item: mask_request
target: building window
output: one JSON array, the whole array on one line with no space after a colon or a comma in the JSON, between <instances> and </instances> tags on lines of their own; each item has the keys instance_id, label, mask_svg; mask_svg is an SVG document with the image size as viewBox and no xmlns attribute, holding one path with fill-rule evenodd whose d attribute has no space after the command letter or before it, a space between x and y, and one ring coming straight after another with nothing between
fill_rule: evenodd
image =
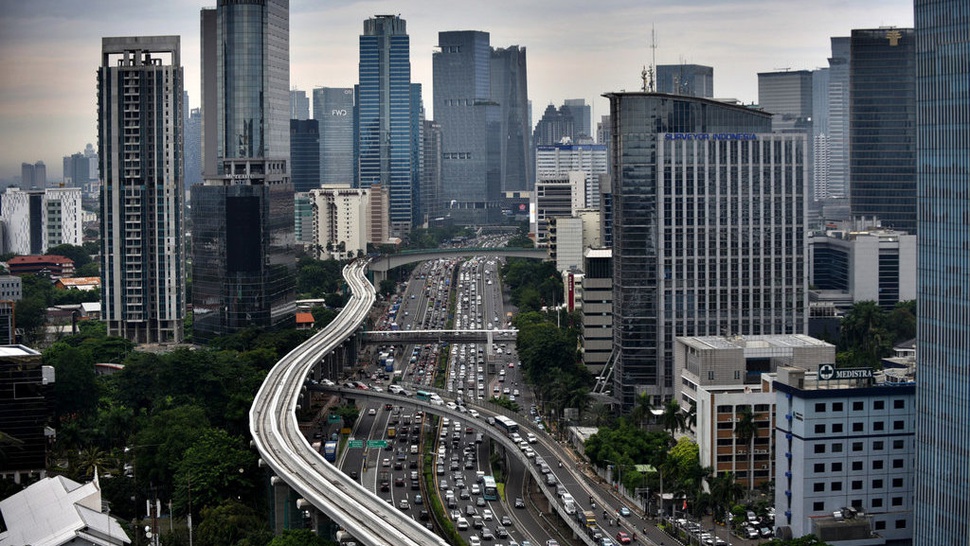
<instances>
[{"instance_id":1,"label":"building window","mask_svg":"<svg viewBox=\"0 0 970 546\"><path fill-rule=\"evenodd\" d=\"M816 403L815 406L815 412L818 413L824 413L826 410L826 404L824 403Z\"/></svg>"},{"instance_id":2,"label":"building window","mask_svg":"<svg viewBox=\"0 0 970 546\"><path fill-rule=\"evenodd\" d=\"M843 444L841 443L833 443L832 446L832 450L830 450L834 453L841 453L843 450Z\"/></svg>"},{"instance_id":3,"label":"building window","mask_svg":"<svg viewBox=\"0 0 970 546\"><path fill-rule=\"evenodd\" d=\"M862 488L862 481L860 480L853 480L851 483L851 489L854 490L861 490Z\"/></svg>"},{"instance_id":4,"label":"building window","mask_svg":"<svg viewBox=\"0 0 970 546\"><path fill-rule=\"evenodd\" d=\"M853 442L852 445L852 451L856 452L858 451L862 451L863 449L863 442Z\"/></svg>"},{"instance_id":5,"label":"building window","mask_svg":"<svg viewBox=\"0 0 970 546\"><path fill-rule=\"evenodd\" d=\"M855 471L861 471L863 468L863 462L861 461L853 461L852 464L852 470Z\"/></svg>"},{"instance_id":6,"label":"building window","mask_svg":"<svg viewBox=\"0 0 970 546\"><path fill-rule=\"evenodd\" d=\"M854 422L856 423L852 423L852 431L855 432L862 432L864 429L864 424L861 422Z\"/></svg>"},{"instance_id":7,"label":"building window","mask_svg":"<svg viewBox=\"0 0 970 546\"><path fill-rule=\"evenodd\" d=\"M885 407L885 401L883 400L877 400L873 402L873 409L876 410L883 410Z\"/></svg>"},{"instance_id":8,"label":"building window","mask_svg":"<svg viewBox=\"0 0 970 546\"><path fill-rule=\"evenodd\" d=\"M873 498L871 502L871 506L874 508L878 508L882 507L883 502L882 498Z\"/></svg>"},{"instance_id":9,"label":"building window","mask_svg":"<svg viewBox=\"0 0 970 546\"><path fill-rule=\"evenodd\" d=\"M882 421L876 421L872 423L872 427L874 431L880 431L884 430L884 422Z\"/></svg>"},{"instance_id":10,"label":"building window","mask_svg":"<svg viewBox=\"0 0 970 546\"><path fill-rule=\"evenodd\" d=\"M831 482L831 491L841 491L842 489L842 482Z\"/></svg>"},{"instance_id":11,"label":"building window","mask_svg":"<svg viewBox=\"0 0 970 546\"><path fill-rule=\"evenodd\" d=\"M893 405L894 409L904 409L905 407L905 400L901 399L897 399L893 401Z\"/></svg>"},{"instance_id":12,"label":"building window","mask_svg":"<svg viewBox=\"0 0 970 546\"><path fill-rule=\"evenodd\" d=\"M823 482L817 482L813 484L813 491L816 492L824 492L825 488Z\"/></svg>"},{"instance_id":13,"label":"building window","mask_svg":"<svg viewBox=\"0 0 970 546\"><path fill-rule=\"evenodd\" d=\"M820 511L824 511L824 501L820 501L818 502L814 502L813 505L813 511L820 512Z\"/></svg>"},{"instance_id":14,"label":"building window","mask_svg":"<svg viewBox=\"0 0 970 546\"><path fill-rule=\"evenodd\" d=\"M825 432L825 428L826 428L825 424L816 424L814 427L814 432L817 434L824 434Z\"/></svg>"},{"instance_id":15,"label":"building window","mask_svg":"<svg viewBox=\"0 0 970 546\"><path fill-rule=\"evenodd\" d=\"M892 483L892 487L895 488L901 488L903 487L904 479L902 478L893 478Z\"/></svg>"},{"instance_id":16,"label":"building window","mask_svg":"<svg viewBox=\"0 0 970 546\"><path fill-rule=\"evenodd\" d=\"M902 506L903 502L903 497L893 497L891 500L891 505L895 507L896 506Z\"/></svg>"},{"instance_id":17,"label":"building window","mask_svg":"<svg viewBox=\"0 0 970 546\"><path fill-rule=\"evenodd\" d=\"M832 411L836 412L840 412L844 410L842 402L833 402L832 405Z\"/></svg>"},{"instance_id":18,"label":"building window","mask_svg":"<svg viewBox=\"0 0 970 546\"><path fill-rule=\"evenodd\" d=\"M905 441L903 440L894 440L893 443L893 449L895 450L904 449L905 447Z\"/></svg>"},{"instance_id":19,"label":"building window","mask_svg":"<svg viewBox=\"0 0 970 546\"><path fill-rule=\"evenodd\" d=\"M872 447L873 451L882 451L884 448L884 441L874 441Z\"/></svg>"},{"instance_id":20,"label":"building window","mask_svg":"<svg viewBox=\"0 0 970 546\"><path fill-rule=\"evenodd\" d=\"M884 461L880 459L875 459L873 460L872 461L872 469L875 470L879 470L883 469L884 463Z\"/></svg>"},{"instance_id":21,"label":"building window","mask_svg":"<svg viewBox=\"0 0 970 546\"><path fill-rule=\"evenodd\" d=\"M893 459L892 463L892 467L895 469L904 467L904 460L902 459Z\"/></svg>"},{"instance_id":22,"label":"building window","mask_svg":"<svg viewBox=\"0 0 970 546\"><path fill-rule=\"evenodd\" d=\"M882 520L879 520L875 521L875 530L885 530L886 525L885 524L886 522Z\"/></svg>"},{"instance_id":23,"label":"building window","mask_svg":"<svg viewBox=\"0 0 970 546\"><path fill-rule=\"evenodd\" d=\"M814 447L814 453L817 454L822 454L826 453L825 444L816 444Z\"/></svg>"},{"instance_id":24,"label":"building window","mask_svg":"<svg viewBox=\"0 0 970 546\"><path fill-rule=\"evenodd\" d=\"M843 467L842 463L840 462L835 462L831 463L831 471L834 472L841 472Z\"/></svg>"},{"instance_id":25,"label":"building window","mask_svg":"<svg viewBox=\"0 0 970 546\"><path fill-rule=\"evenodd\" d=\"M904 519L899 519L895 521L895 528L898 529L905 529L906 527L906 520Z\"/></svg>"},{"instance_id":26,"label":"building window","mask_svg":"<svg viewBox=\"0 0 970 546\"><path fill-rule=\"evenodd\" d=\"M824 463L815 463L814 466L814 472L817 473L821 473L825 471L825 467Z\"/></svg>"},{"instance_id":27,"label":"building window","mask_svg":"<svg viewBox=\"0 0 970 546\"><path fill-rule=\"evenodd\" d=\"M872 489L882 489L883 487L883 480L881 479L875 479L873 480L872 481Z\"/></svg>"},{"instance_id":28,"label":"building window","mask_svg":"<svg viewBox=\"0 0 970 546\"><path fill-rule=\"evenodd\" d=\"M893 422L893 429L896 430L900 430L904 429L904 421L900 420Z\"/></svg>"},{"instance_id":29,"label":"building window","mask_svg":"<svg viewBox=\"0 0 970 546\"><path fill-rule=\"evenodd\" d=\"M860 401L854 401L852 404L852 411L860 411L864 410L864 402Z\"/></svg>"},{"instance_id":30,"label":"building window","mask_svg":"<svg viewBox=\"0 0 970 546\"><path fill-rule=\"evenodd\" d=\"M843 431L843 424L841 423L833 423L831 427L832 432L835 433L842 433Z\"/></svg>"}]
</instances>

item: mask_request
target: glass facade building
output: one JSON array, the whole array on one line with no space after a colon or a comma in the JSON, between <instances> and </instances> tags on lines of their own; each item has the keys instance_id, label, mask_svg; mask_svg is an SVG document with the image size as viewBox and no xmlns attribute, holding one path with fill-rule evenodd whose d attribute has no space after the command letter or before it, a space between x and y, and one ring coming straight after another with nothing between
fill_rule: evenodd
<instances>
[{"instance_id":1,"label":"glass facade building","mask_svg":"<svg viewBox=\"0 0 970 546\"><path fill-rule=\"evenodd\" d=\"M313 118L319 123L319 155L321 184L354 184L354 88L337 88L323 87L312 90L313 106Z\"/></svg>"},{"instance_id":2,"label":"glass facade building","mask_svg":"<svg viewBox=\"0 0 970 546\"><path fill-rule=\"evenodd\" d=\"M176 36L104 38L102 42L102 62L98 75L98 132L102 179L100 208L101 224L102 314L109 334L126 338L138 343L180 343L183 339L183 323L186 311L185 288L183 141L183 71L180 65L180 39Z\"/></svg>"},{"instance_id":3,"label":"glass facade building","mask_svg":"<svg viewBox=\"0 0 970 546\"><path fill-rule=\"evenodd\" d=\"M613 228L614 394L627 412L634 407L638 396L646 395L654 406L674 395L673 344L674 336L804 334L807 318L807 271L805 242L806 136L795 134L771 134L771 114L700 98L650 93L607 93L610 100Z\"/></svg>"},{"instance_id":4,"label":"glass facade building","mask_svg":"<svg viewBox=\"0 0 970 546\"><path fill-rule=\"evenodd\" d=\"M970 351L970 294L968 290L970 225L970 86L970 6L963 0L915 0L916 51L917 190L919 226L918 237L918 285L919 319L917 329L917 344L919 352L917 402L917 458L914 545L970 544Z\"/></svg>"},{"instance_id":5,"label":"glass facade building","mask_svg":"<svg viewBox=\"0 0 970 546\"><path fill-rule=\"evenodd\" d=\"M419 140L415 138L420 131L420 112L414 110L408 35L406 31L406 21L394 15L379 15L364 21L364 31L359 40L359 83L355 88L355 177L357 187L368 187L377 184L389 189L391 234L398 237L409 232L413 223L416 209L415 197L420 174L414 159L418 158Z\"/></svg>"},{"instance_id":6,"label":"glass facade building","mask_svg":"<svg viewBox=\"0 0 970 546\"><path fill-rule=\"evenodd\" d=\"M915 65L916 38L913 29L895 28L853 29L850 40L850 179L849 196L852 216L879 217L883 226L913 234L917 232L916 212Z\"/></svg>"},{"instance_id":7,"label":"glass facade building","mask_svg":"<svg viewBox=\"0 0 970 546\"><path fill-rule=\"evenodd\" d=\"M674 65L657 65L656 70L657 77L656 88L658 92L707 98L713 98L713 67L694 64L678 64Z\"/></svg>"},{"instance_id":8,"label":"glass facade building","mask_svg":"<svg viewBox=\"0 0 970 546\"><path fill-rule=\"evenodd\" d=\"M290 119L290 168L291 180L295 192L304 192L320 187L320 143L319 126L317 120L306 120Z\"/></svg>"},{"instance_id":9,"label":"glass facade building","mask_svg":"<svg viewBox=\"0 0 970 546\"><path fill-rule=\"evenodd\" d=\"M501 192L529 191L534 187L534 176L531 141L531 122L528 95L526 48L514 45L503 48L493 48L491 52L491 99L498 103L500 109L499 134L499 161Z\"/></svg>"}]
</instances>

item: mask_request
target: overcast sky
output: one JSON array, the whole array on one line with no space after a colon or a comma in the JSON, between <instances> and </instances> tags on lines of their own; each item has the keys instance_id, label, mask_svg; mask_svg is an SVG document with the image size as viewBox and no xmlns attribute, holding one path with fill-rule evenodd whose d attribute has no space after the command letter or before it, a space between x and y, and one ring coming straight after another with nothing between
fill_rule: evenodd
<instances>
[{"instance_id":1,"label":"overcast sky","mask_svg":"<svg viewBox=\"0 0 970 546\"><path fill-rule=\"evenodd\" d=\"M403 2L340 0L291 0L290 34L291 86L308 91L317 86L351 87L357 79L358 40L363 20L376 14L398 14L406 20L411 42L412 81L424 85L424 104L431 118L432 89L431 56L439 30L480 30L489 32L493 48L517 45L527 48L529 94L536 120L549 103L561 104L565 98L584 98L593 105L593 121L609 111L602 92L639 89L641 67L651 62L651 27L656 31L656 64L693 63L714 66L715 97L733 97L747 103L757 102L757 73L782 69L812 69L827 66L831 36L847 36L852 29L885 26L912 27L912 0L502 0L468 2L459 0L410 0ZM186 0L0 0L0 180L19 176L21 162L45 161L50 179L60 179L63 156L82 150L87 142L96 143L96 78L102 36L180 34L182 58L191 107L199 106L199 9L214 2Z\"/></svg>"}]
</instances>

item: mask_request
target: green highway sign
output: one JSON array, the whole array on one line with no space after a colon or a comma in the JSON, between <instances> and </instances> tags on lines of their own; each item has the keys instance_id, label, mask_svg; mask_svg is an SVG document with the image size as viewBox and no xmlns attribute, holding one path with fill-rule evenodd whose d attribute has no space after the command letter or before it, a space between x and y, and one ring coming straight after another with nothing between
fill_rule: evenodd
<instances>
[{"instance_id":1,"label":"green highway sign","mask_svg":"<svg viewBox=\"0 0 970 546\"><path fill-rule=\"evenodd\" d=\"M362 448L363 446L363 440L352 440L348 441L348 448Z\"/></svg>"},{"instance_id":2,"label":"green highway sign","mask_svg":"<svg viewBox=\"0 0 970 546\"><path fill-rule=\"evenodd\" d=\"M387 446L387 442L384 440L367 440L367 448L383 448Z\"/></svg>"}]
</instances>

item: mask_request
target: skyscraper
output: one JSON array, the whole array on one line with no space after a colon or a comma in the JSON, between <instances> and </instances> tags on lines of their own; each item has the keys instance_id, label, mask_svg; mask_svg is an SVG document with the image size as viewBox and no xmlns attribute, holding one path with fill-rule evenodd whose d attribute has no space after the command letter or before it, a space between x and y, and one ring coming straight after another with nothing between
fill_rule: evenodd
<instances>
[{"instance_id":1,"label":"skyscraper","mask_svg":"<svg viewBox=\"0 0 970 546\"><path fill-rule=\"evenodd\" d=\"M183 131L184 147L184 183L186 187L202 183L202 113L200 108L194 108L187 112L184 121Z\"/></svg>"},{"instance_id":2,"label":"skyscraper","mask_svg":"<svg viewBox=\"0 0 970 546\"><path fill-rule=\"evenodd\" d=\"M409 232L414 222L417 187L420 174L415 163L419 144L415 132L420 133L419 111L415 111L410 73L409 37L406 31L406 21L395 15L378 15L364 21L363 32L359 39L359 83L355 88L356 173L356 187L368 187L377 184L389 189L391 236L400 236Z\"/></svg>"},{"instance_id":3,"label":"skyscraper","mask_svg":"<svg viewBox=\"0 0 970 546\"><path fill-rule=\"evenodd\" d=\"M575 120L569 107L564 105L557 109L553 104L549 104L546 108L541 118L536 124L533 135L533 145L536 146L559 144L565 138L573 138L576 132L575 127Z\"/></svg>"},{"instance_id":4,"label":"skyscraper","mask_svg":"<svg viewBox=\"0 0 970 546\"><path fill-rule=\"evenodd\" d=\"M828 92L828 121L826 130L828 154L828 162L826 192L820 193L820 197L844 198L848 195L849 179L849 135L850 123L849 114L850 37L831 37L832 54L829 59Z\"/></svg>"},{"instance_id":5,"label":"skyscraper","mask_svg":"<svg viewBox=\"0 0 970 546\"><path fill-rule=\"evenodd\" d=\"M320 176L322 184L352 184L354 180L354 147L354 88L340 88L322 87L312 90L313 106L313 118L318 121L320 152Z\"/></svg>"},{"instance_id":6,"label":"skyscraper","mask_svg":"<svg viewBox=\"0 0 970 546\"><path fill-rule=\"evenodd\" d=\"M503 48L491 48L491 97L500 107L499 152L501 191L506 192L529 190L534 186L534 172L532 167L531 124L528 94L526 48L515 45Z\"/></svg>"},{"instance_id":7,"label":"skyscraper","mask_svg":"<svg viewBox=\"0 0 970 546\"><path fill-rule=\"evenodd\" d=\"M759 106L766 111L773 114L772 123L772 130L778 132L786 132L795 131L804 132L811 129L813 98L813 72L806 70L797 71L767 72L758 74Z\"/></svg>"},{"instance_id":8,"label":"skyscraper","mask_svg":"<svg viewBox=\"0 0 970 546\"><path fill-rule=\"evenodd\" d=\"M303 120L308 120L310 113L310 101L305 91L294 89L290 91L290 119Z\"/></svg>"},{"instance_id":9,"label":"skyscraper","mask_svg":"<svg viewBox=\"0 0 970 546\"><path fill-rule=\"evenodd\" d=\"M881 220L883 226L913 234L917 233L915 117L915 62L916 40L913 28L854 29L851 34L850 87L850 205L852 217L875 216Z\"/></svg>"},{"instance_id":10,"label":"skyscraper","mask_svg":"<svg viewBox=\"0 0 970 546\"><path fill-rule=\"evenodd\" d=\"M108 333L140 343L177 343L182 341L185 310L184 201L182 132L183 110L183 71L180 62L180 38L176 36L102 38L102 61L98 76L99 116L98 138L102 164L101 225L102 317L107 323Z\"/></svg>"},{"instance_id":11,"label":"skyscraper","mask_svg":"<svg viewBox=\"0 0 970 546\"><path fill-rule=\"evenodd\" d=\"M202 9L203 152L204 183L191 188L193 224L193 319L195 339L202 341L249 326L271 328L292 321L295 309L294 192L289 177L290 136L289 81L289 16L287 0L218 1L216 10Z\"/></svg>"},{"instance_id":12,"label":"skyscraper","mask_svg":"<svg viewBox=\"0 0 970 546\"><path fill-rule=\"evenodd\" d=\"M655 406L674 394L673 345L674 336L753 335L804 333L807 317L807 270L805 256L805 202L807 146L805 135L770 133L770 116L764 112L705 99L653 93L610 93L612 133L616 146L611 148L614 291L614 395L628 411L642 394Z\"/></svg>"},{"instance_id":13,"label":"skyscraper","mask_svg":"<svg viewBox=\"0 0 970 546\"><path fill-rule=\"evenodd\" d=\"M22 162L21 183L22 189L31 189L33 188L42 189L46 187L46 167L43 161L38 161L33 164Z\"/></svg>"},{"instance_id":14,"label":"skyscraper","mask_svg":"<svg viewBox=\"0 0 970 546\"><path fill-rule=\"evenodd\" d=\"M591 127L591 106L586 104L584 99L565 99L563 104L569 108L574 120L574 131L573 140L578 142L586 138L592 138Z\"/></svg>"},{"instance_id":15,"label":"skyscraper","mask_svg":"<svg viewBox=\"0 0 970 546\"><path fill-rule=\"evenodd\" d=\"M317 120L303 119L290 119L290 127L291 179L295 192L305 192L320 187L320 143L319 126Z\"/></svg>"},{"instance_id":16,"label":"skyscraper","mask_svg":"<svg viewBox=\"0 0 970 546\"><path fill-rule=\"evenodd\" d=\"M917 400L916 479L914 546L970 543L970 421L970 347L965 333L970 329L970 293L967 288L970 260L966 245L970 235L967 219L970 214L970 196L967 192L970 167L967 145L970 140L970 35L970 7L962 0L915 0L916 53L916 169L919 212L918 249L918 288L919 314L917 341L919 352Z\"/></svg>"},{"instance_id":17,"label":"skyscraper","mask_svg":"<svg viewBox=\"0 0 970 546\"><path fill-rule=\"evenodd\" d=\"M658 92L706 98L713 98L713 67L694 64L676 64L672 65L656 65L657 77L656 88Z\"/></svg>"}]
</instances>

